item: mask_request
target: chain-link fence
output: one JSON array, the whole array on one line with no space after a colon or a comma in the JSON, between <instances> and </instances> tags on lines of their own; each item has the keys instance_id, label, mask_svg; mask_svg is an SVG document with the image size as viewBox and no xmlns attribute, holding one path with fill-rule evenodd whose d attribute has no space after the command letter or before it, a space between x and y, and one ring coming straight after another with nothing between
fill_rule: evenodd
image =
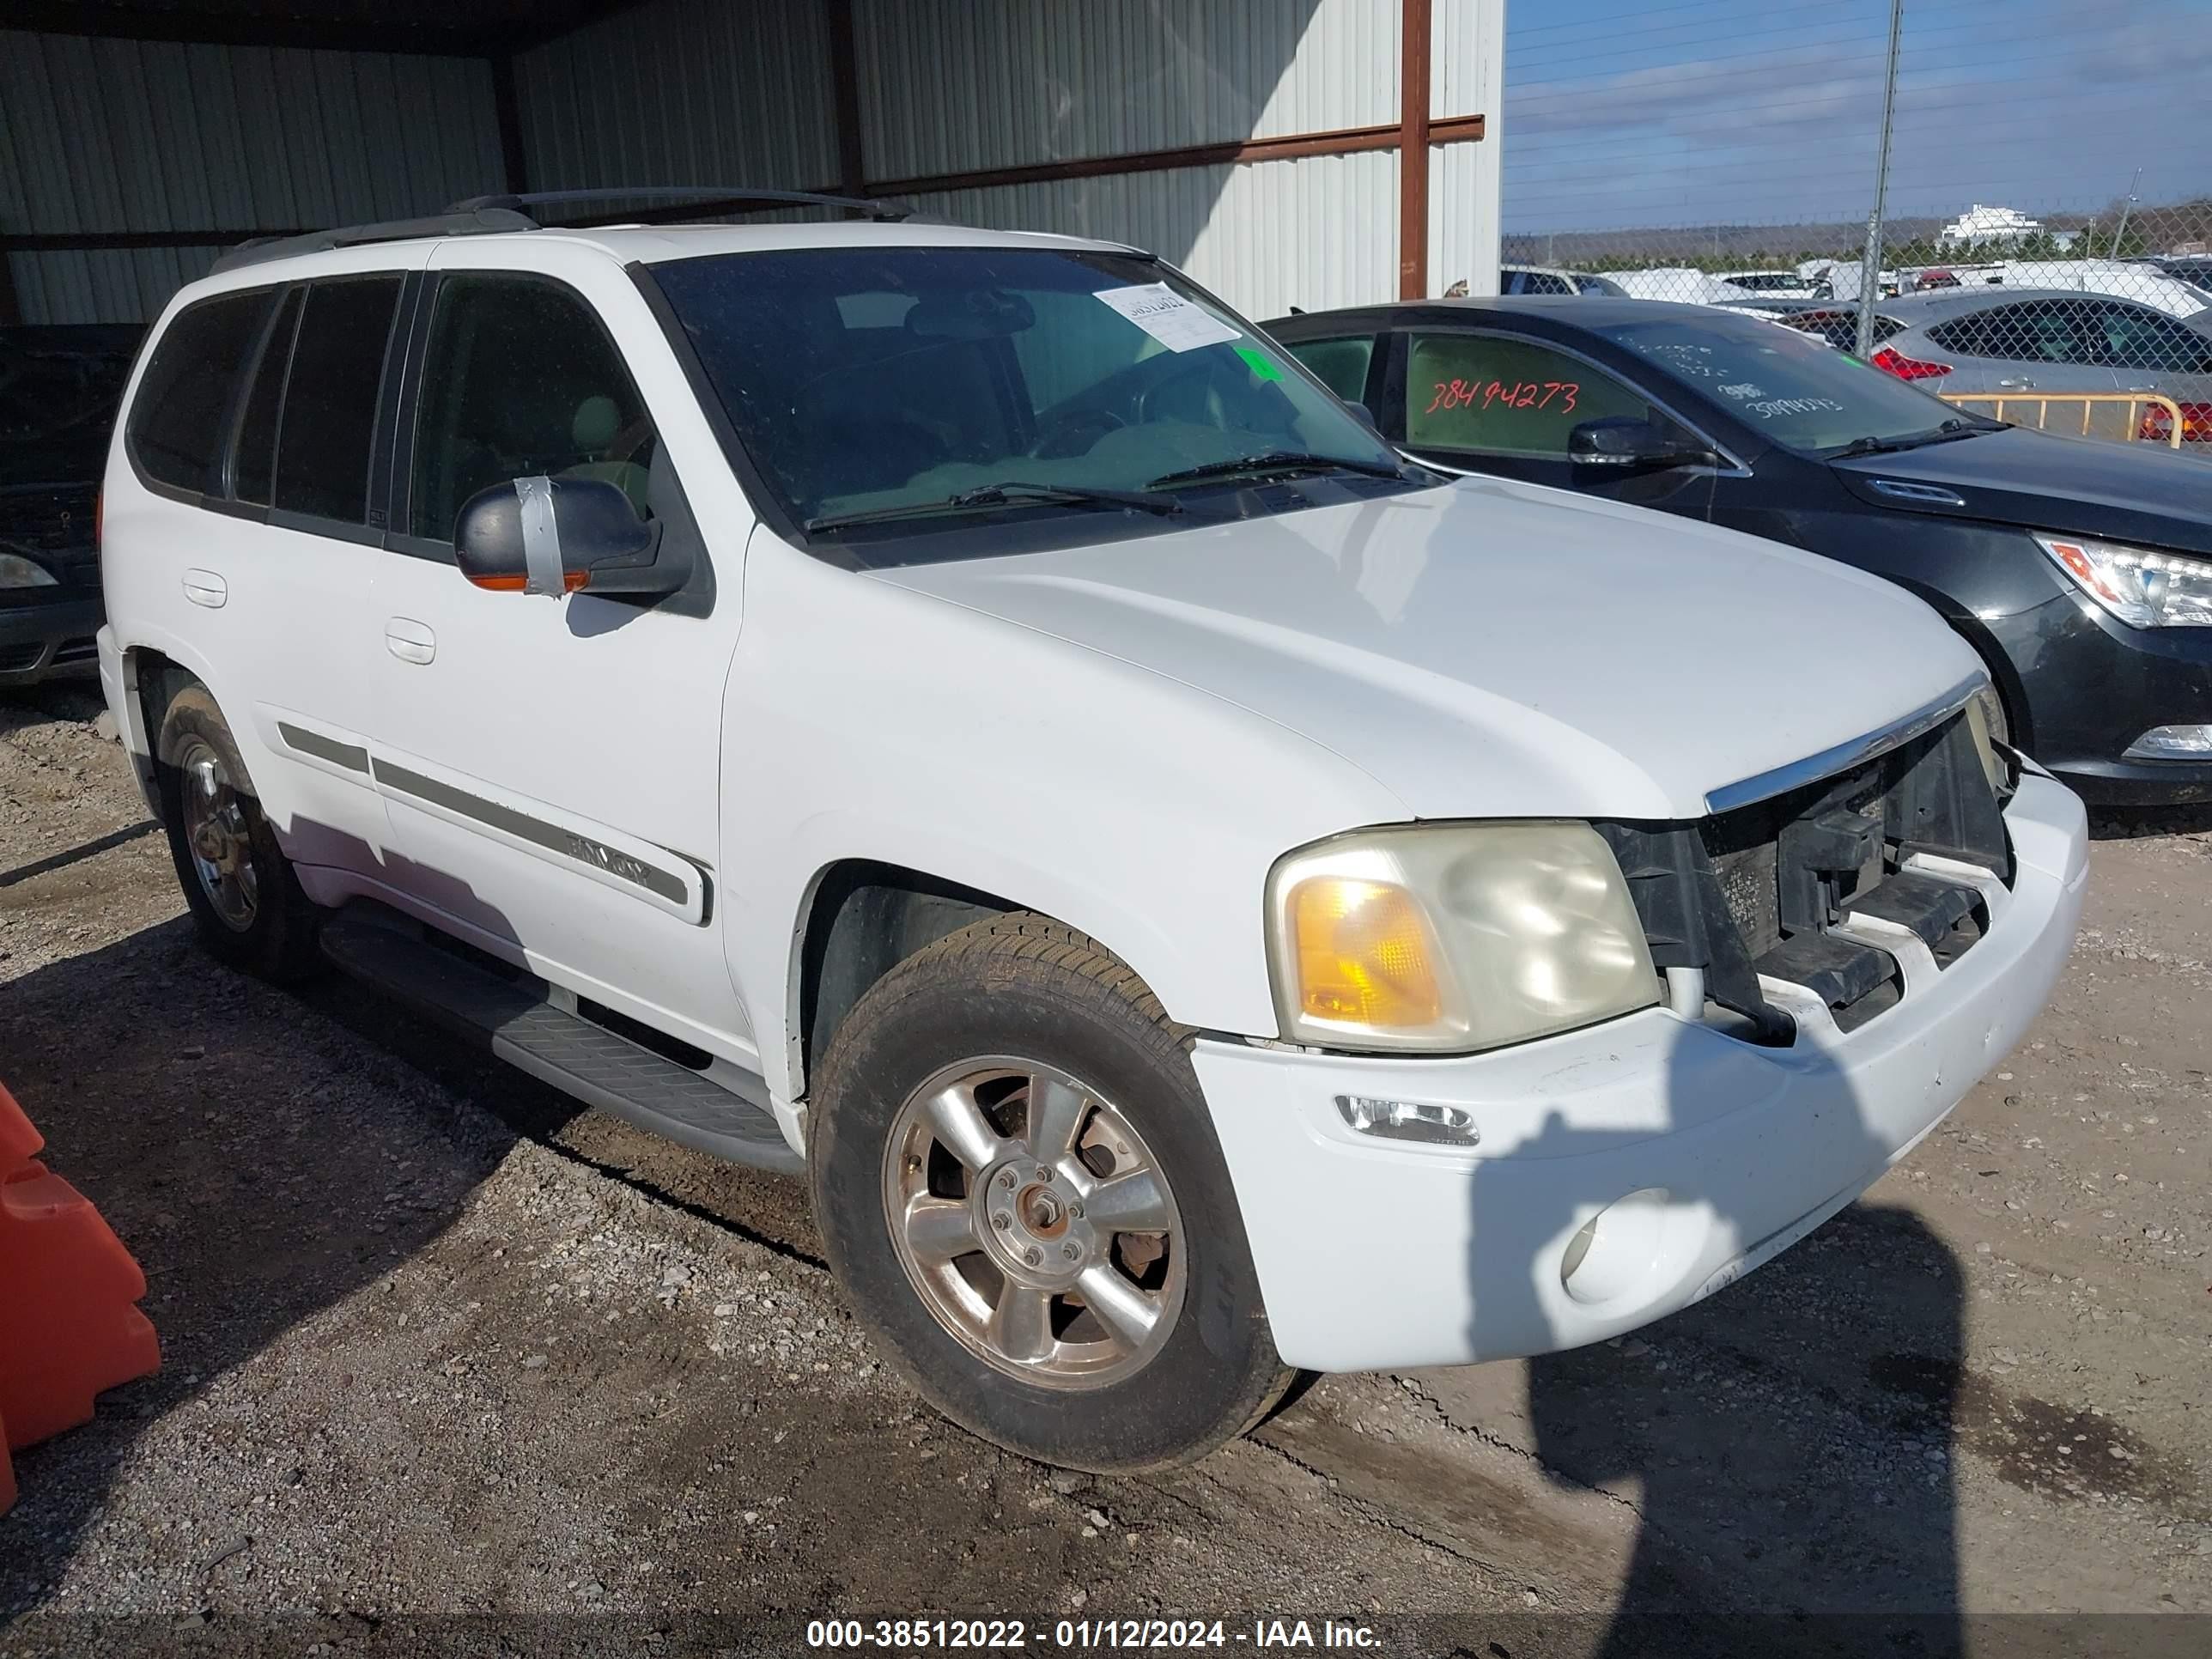
<instances>
[{"instance_id":1,"label":"chain-link fence","mask_svg":"<svg viewBox=\"0 0 2212 1659\"><path fill-rule=\"evenodd\" d=\"M1882 0L1813 5L1707 0L1654 6L1597 0L1571 13L1522 13L1509 27L1501 282L1505 293L1620 295L1759 313L1822 338L1954 401L2017 423L2212 450L2212 176L2186 136L2212 73L2212 12L2136 0L1902 0L1892 93L1890 5ZM1884 152L1888 159L1879 219L1871 223Z\"/></svg>"}]
</instances>

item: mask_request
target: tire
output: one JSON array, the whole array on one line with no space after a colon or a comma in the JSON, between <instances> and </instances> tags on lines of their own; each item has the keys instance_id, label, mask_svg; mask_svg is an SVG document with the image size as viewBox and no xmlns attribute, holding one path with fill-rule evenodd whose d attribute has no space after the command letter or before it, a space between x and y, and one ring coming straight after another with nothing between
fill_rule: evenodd
<instances>
[{"instance_id":1,"label":"tire","mask_svg":"<svg viewBox=\"0 0 2212 1659\"><path fill-rule=\"evenodd\" d=\"M306 897L260 807L252 781L222 714L205 686L191 682L177 691L162 716L155 747L162 817L178 877L203 945L225 964L281 983L311 976L321 966L315 938L320 911ZM194 829L214 833L195 850Z\"/></svg>"},{"instance_id":2,"label":"tire","mask_svg":"<svg viewBox=\"0 0 2212 1659\"><path fill-rule=\"evenodd\" d=\"M1027 912L975 922L906 959L863 996L838 1030L825 1054L811 1115L810 1165L816 1213L832 1269L890 1364L945 1415L984 1437L1038 1461L1109 1474L1192 1462L1259 1422L1291 1380L1273 1346L1232 1185L1180 1030L1133 972L1083 934ZM973 1158L955 1158L929 1103L950 1096L981 1105L985 1128L1012 1138L971 1144ZM892 1218L948 1204L963 1207L969 1232L920 1251ZM999 1308L976 1325L995 1279L998 1304L1045 1302L1048 1314L1003 1343ZM1060 1296L1008 1275L1082 1275ZM1172 1224L1157 1231L1116 1230L1109 1212ZM963 1107L952 1141L973 1133ZM1012 1227L996 1231L1001 1205L1014 1213ZM1141 1329L1141 1304L1154 1310L1149 1334ZM1056 1144L1075 1150L1042 1163Z\"/></svg>"}]
</instances>

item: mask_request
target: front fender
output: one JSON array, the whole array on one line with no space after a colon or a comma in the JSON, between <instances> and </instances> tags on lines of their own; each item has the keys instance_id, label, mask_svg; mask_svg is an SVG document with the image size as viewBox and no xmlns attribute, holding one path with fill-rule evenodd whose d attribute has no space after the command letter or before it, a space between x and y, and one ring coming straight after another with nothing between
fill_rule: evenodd
<instances>
[{"instance_id":1,"label":"front fender","mask_svg":"<svg viewBox=\"0 0 2212 1659\"><path fill-rule=\"evenodd\" d=\"M1097 939L1144 978L1173 1019L1204 1030L1267 1036L1276 1029L1265 957L1264 890L1267 870L1284 852L1334 832L1411 816L1395 796L1338 756L1264 718L1115 658L811 559L761 532L748 555L746 622L727 696L723 760L726 951L774 1093L789 1101L805 1088L799 1040L799 957L811 902L828 868L857 858L905 867L1046 914Z\"/></svg>"}]
</instances>

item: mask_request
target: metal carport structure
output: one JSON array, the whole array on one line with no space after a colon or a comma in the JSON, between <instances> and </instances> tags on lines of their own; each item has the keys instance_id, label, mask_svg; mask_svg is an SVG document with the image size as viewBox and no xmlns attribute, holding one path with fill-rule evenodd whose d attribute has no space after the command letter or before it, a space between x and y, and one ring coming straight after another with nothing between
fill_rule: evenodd
<instances>
[{"instance_id":1,"label":"metal carport structure","mask_svg":"<svg viewBox=\"0 0 2212 1659\"><path fill-rule=\"evenodd\" d=\"M0 322L138 321L236 241L343 222L410 216L483 192L635 185L797 188L898 198L969 222L1081 232L1152 246L1252 314L1495 284L1503 0L767 0L750 5L709 0L18 0L0 34Z\"/></svg>"}]
</instances>

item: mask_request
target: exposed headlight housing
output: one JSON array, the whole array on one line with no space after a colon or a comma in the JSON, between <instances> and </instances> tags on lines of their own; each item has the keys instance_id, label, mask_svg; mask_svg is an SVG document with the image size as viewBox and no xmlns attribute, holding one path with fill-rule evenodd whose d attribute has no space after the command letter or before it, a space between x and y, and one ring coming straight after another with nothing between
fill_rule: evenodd
<instances>
[{"instance_id":1,"label":"exposed headlight housing","mask_svg":"<svg viewBox=\"0 0 2212 1659\"><path fill-rule=\"evenodd\" d=\"M1354 1050L1463 1052L1490 1048L1584 1025L1657 1003L1660 983L1628 889L1609 847L1586 823L1543 822L1427 824L1357 832L1287 854L1270 873L1267 892L1270 963L1282 1037L1293 1042Z\"/></svg>"},{"instance_id":2,"label":"exposed headlight housing","mask_svg":"<svg viewBox=\"0 0 2212 1659\"><path fill-rule=\"evenodd\" d=\"M0 588L25 587L58 585L56 578L40 565L18 554L0 552Z\"/></svg>"},{"instance_id":3,"label":"exposed headlight housing","mask_svg":"<svg viewBox=\"0 0 2212 1659\"><path fill-rule=\"evenodd\" d=\"M2036 532L2033 538L2049 557L2087 594L2109 613L2136 628L2212 624L2212 561L2115 544L2087 538Z\"/></svg>"}]
</instances>

